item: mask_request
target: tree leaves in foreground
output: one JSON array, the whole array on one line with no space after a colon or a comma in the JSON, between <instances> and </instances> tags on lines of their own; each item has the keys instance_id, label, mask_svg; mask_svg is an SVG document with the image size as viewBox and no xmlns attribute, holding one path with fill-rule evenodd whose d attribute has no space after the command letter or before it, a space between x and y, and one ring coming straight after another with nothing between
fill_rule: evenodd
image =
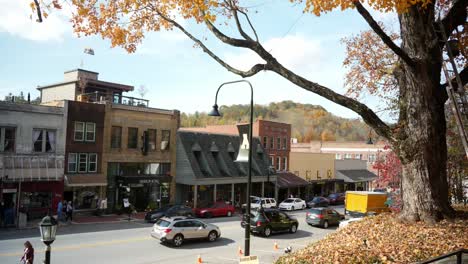
<instances>
[{"instance_id":1,"label":"tree leaves in foreground","mask_svg":"<svg viewBox=\"0 0 468 264\"><path fill-rule=\"evenodd\" d=\"M468 208L464 207L459 213L460 217L452 221L444 220L434 225L426 224L422 222L414 223L403 223L397 220L395 214L386 213L375 216L367 217L361 221L354 222L303 249L282 257L277 260L276 264L341 263L415 263L458 250L464 248L468 248Z\"/></svg>"}]
</instances>

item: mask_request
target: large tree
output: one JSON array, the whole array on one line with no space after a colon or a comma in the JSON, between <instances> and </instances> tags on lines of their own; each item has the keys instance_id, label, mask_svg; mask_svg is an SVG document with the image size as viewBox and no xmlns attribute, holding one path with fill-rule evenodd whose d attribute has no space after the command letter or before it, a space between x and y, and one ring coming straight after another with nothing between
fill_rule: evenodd
<instances>
[{"instance_id":1,"label":"large tree","mask_svg":"<svg viewBox=\"0 0 468 264\"><path fill-rule=\"evenodd\" d=\"M289 0L304 5L304 11L317 15L337 9L355 9L363 18L380 39L397 56L397 62L391 69L398 88L398 108L399 116L397 124L390 126L383 121L366 105L353 98L338 94L334 90L309 80L285 67L262 45L248 15L248 8L243 7L240 0L116 0L108 1L86 0L71 0L77 11L72 20L76 32L85 35L98 34L111 40L112 46L121 46L132 53L144 38L146 32L178 28L218 63L229 71L245 78L264 70L274 72L300 87L350 109L359 114L374 131L387 140L401 161L403 168L402 185L404 202L401 216L402 220L433 222L452 215L453 211L449 204L446 171L447 150L446 141L446 122L444 112L444 104L447 99L447 93L441 86L442 47L446 40L441 33L442 28L449 35L458 28L465 26L467 14L467 0L439 1L435 3L429 0L368 0L364 1L352 0ZM205 45L203 41L188 31L176 18L191 19L204 26L218 39L224 44L234 47L251 50L262 58L265 62L254 65L246 72L235 68L224 61ZM383 12L397 12L400 29L400 42L395 42L374 19L363 4L364 2L373 9ZM216 19L226 23L234 23L240 37L229 36L217 26ZM440 18L434 13L438 3L447 6L447 12Z\"/></svg>"}]
</instances>

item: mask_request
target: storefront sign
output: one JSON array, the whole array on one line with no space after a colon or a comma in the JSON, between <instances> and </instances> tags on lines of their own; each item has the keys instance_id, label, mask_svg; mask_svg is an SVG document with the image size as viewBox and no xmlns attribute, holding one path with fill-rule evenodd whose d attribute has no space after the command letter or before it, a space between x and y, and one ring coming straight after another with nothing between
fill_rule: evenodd
<instances>
[{"instance_id":1,"label":"storefront sign","mask_svg":"<svg viewBox=\"0 0 468 264\"><path fill-rule=\"evenodd\" d=\"M141 179L140 178L139 183L143 184L147 184L154 183L159 184L159 180L155 179Z\"/></svg>"},{"instance_id":2,"label":"storefront sign","mask_svg":"<svg viewBox=\"0 0 468 264\"><path fill-rule=\"evenodd\" d=\"M3 189L3 193L16 193L17 191L17 189Z\"/></svg>"}]
</instances>

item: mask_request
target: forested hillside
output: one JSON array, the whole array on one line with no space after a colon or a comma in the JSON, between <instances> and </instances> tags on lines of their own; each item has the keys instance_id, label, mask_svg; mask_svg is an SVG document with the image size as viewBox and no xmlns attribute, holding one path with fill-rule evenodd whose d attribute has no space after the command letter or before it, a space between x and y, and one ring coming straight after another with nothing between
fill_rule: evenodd
<instances>
[{"instance_id":1,"label":"forested hillside","mask_svg":"<svg viewBox=\"0 0 468 264\"><path fill-rule=\"evenodd\" d=\"M315 105L297 103L290 101L284 101L276 103L271 103L268 105L255 105L254 110L254 119L262 119L287 123L292 124L292 137L297 138L299 142L308 142L312 140L335 141L367 141L369 130L368 126L358 119L348 119L336 116L327 111L323 107ZM223 113L223 118L210 117L204 112L196 112L192 114L181 113L181 127L202 127L208 125L220 125L235 124L239 122L248 122L249 114L249 105L232 105L230 106L221 106L219 111Z\"/></svg>"}]
</instances>

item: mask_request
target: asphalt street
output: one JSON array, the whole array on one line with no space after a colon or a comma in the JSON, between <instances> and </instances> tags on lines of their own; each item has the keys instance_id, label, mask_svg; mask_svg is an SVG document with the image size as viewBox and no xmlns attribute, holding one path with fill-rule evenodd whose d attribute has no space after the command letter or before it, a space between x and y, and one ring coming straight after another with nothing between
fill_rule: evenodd
<instances>
[{"instance_id":1,"label":"asphalt street","mask_svg":"<svg viewBox=\"0 0 468 264\"><path fill-rule=\"evenodd\" d=\"M52 263L133 263L137 264L168 263L197 263L197 256L201 256L203 263L239 263L238 247L244 248L244 230L240 226L240 216L207 219L206 222L218 225L222 233L221 237L215 242L200 241L196 242L188 242L178 249L161 243L150 236L152 225L141 221L134 221L126 223L116 223L69 226L61 227L55 241L52 245ZM310 226L305 223L305 210L289 213L299 219L299 228L295 234L286 233L280 234L275 234L268 238L257 236L251 236L251 254L259 257L261 263L271 263L283 253L283 248L290 246L295 250L300 249L334 231L336 227L325 229ZM0 263L4 264L11 263L18 263L22 253L24 241L29 240L35 248L35 263L42 263L44 256L44 244L40 241L38 229L6 232L0 232ZM274 249L274 242L278 244L279 250ZM342 208L338 209L342 214Z\"/></svg>"}]
</instances>

